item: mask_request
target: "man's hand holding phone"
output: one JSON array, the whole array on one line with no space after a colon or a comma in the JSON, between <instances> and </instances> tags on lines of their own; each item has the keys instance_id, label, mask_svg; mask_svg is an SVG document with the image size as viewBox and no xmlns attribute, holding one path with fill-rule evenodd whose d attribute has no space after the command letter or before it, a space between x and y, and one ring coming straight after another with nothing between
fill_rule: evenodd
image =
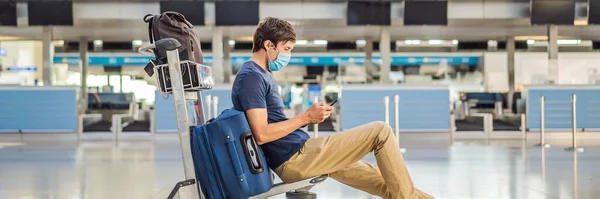
<instances>
[{"instance_id":1,"label":"man's hand holding phone","mask_svg":"<svg viewBox=\"0 0 600 199\"><path fill-rule=\"evenodd\" d=\"M315 124L323 122L324 120L330 116L334 109L332 105L333 105L338 101L336 100L330 105L328 105L322 102L313 103L313 104L304 114L305 121L306 121L310 124Z\"/></svg>"}]
</instances>

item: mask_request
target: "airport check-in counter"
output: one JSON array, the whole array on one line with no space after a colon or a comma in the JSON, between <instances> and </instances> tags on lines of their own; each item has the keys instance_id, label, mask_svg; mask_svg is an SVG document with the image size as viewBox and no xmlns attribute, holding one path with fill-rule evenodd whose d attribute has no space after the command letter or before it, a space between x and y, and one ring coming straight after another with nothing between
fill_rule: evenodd
<instances>
[{"instance_id":1,"label":"airport check-in counter","mask_svg":"<svg viewBox=\"0 0 600 199\"><path fill-rule=\"evenodd\" d=\"M449 87L433 85L429 86L361 84L359 85L343 85L340 97L341 125L343 131L355 127L374 121L386 121L386 112L388 116L388 123L396 130L396 120L400 132L448 132L450 128L450 118ZM395 109L397 103L398 110L398 117L396 118ZM386 109L385 101L388 101L388 112ZM399 97L396 104L394 99L396 95ZM383 99L388 96L388 100Z\"/></svg>"},{"instance_id":2,"label":"airport check-in counter","mask_svg":"<svg viewBox=\"0 0 600 199\"><path fill-rule=\"evenodd\" d=\"M88 107L87 112L91 114L97 113L102 115L102 120L107 121L111 121L112 115L119 114L132 114L133 116L133 111L137 105L135 101L133 93L88 93Z\"/></svg>"},{"instance_id":3,"label":"airport check-in counter","mask_svg":"<svg viewBox=\"0 0 600 199\"><path fill-rule=\"evenodd\" d=\"M570 132L572 127L572 97L576 94L576 123L577 131L596 132L600 131L600 86L594 85L529 85L524 87L523 96L526 100L527 126L530 131L539 131L541 122L541 103L541 97L544 96L544 108L545 130L549 131Z\"/></svg>"},{"instance_id":4,"label":"airport check-in counter","mask_svg":"<svg viewBox=\"0 0 600 199\"><path fill-rule=\"evenodd\" d=\"M460 93L460 102L456 106L457 119L462 120L466 118L464 117L470 116L474 113L492 113L494 116L494 118L500 118L503 114L504 96L500 93L476 92L466 92L464 93Z\"/></svg>"},{"instance_id":5,"label":"airport check-in counter","mask_svg":"<svg viewBox=\"0 0 600 199\"><path fill-rule=\"evenodd\" d=\"M32 87L13 86L9 87L0 87L0 133L75 133L77 129L77 105L79 89L76 87L56 87L52 86L38 87Z\"/></svg>"},{"instance_id":6,"label":"airport check-in counter","mask_svg":"<svg viewBox=\"0 0 600 199\"><path fill-rule=\"evenodd\" d=\"M155 98L155 107L152 119L153 127L152 127L155 133L177 133L177 123L172 96L165 100L162 96L159 91L156 91ZM224 84L222 85L214 85L212 89L201 92L205 113L207 120L215 117L215 112L219 115L222 111L233 107L231 99L231 92L232 84ZM214 97L217 97L217 107L216 112L214 109ZM210 102L206 99L210 95Z\"/></svg>"}]
</instances>

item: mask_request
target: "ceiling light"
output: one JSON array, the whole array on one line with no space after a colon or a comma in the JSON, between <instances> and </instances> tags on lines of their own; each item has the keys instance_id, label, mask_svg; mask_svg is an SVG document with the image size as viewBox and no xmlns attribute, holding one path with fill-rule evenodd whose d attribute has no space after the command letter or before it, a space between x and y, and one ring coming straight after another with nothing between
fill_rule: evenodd
<instances>
[{"instance_id":1,"label":"ceiling light","mask_svg":"<svg viewBox=\"0 0 600 199\"><path fill-rule=\"evenodd\" d=\"M236 38L237 41L243 41L252 42L253 40L253 36L246 36L242 37Z\"/></svg>"},{"instance_id":2,"label":"ceiling light","mask_svg":"<svg viewBox=\"0 0 600 199\"><path fill-rule=\"evenodd\" d=\"M103 41L101 40L94 40L93 43L94 45L98 45L98 46L103 44Z\"/></svg>"},{"instance_id":3,"label":"ceiling light","mask_svg":"<svg viewBox=\"0 0 600 199\"><path fill-rule=\"evenodd\" d=\"M439 45L443 43L443 41L441 40L430 40L427 42L431 45Z\"/></svg>"},{"instance_id":4,"label":"ceiling light","mask_svg":"<svg viewBox=\"0 0 600 199\"><path fill-rule=\"evenodd\" d=\"M19 40L24 38L19 37L7 36L1 36L0 34L0 41L15 40Z\"/></svg>"},{"instance_id":5,"label":"ceiling light","mask_svg":"<svg viewBox=\"0 0 600 199\"><path fill-rule=\"evenodd\" d=\"M308 41L306 40L297 40L295 44L298 45L304 45L308 44Z\"/></svg>"},{"instance_id":6,"label":"ceiling light","mask_svg":"<svg viewBox=\"0 0 600 199\"><path fill-rule=\"evenodd\" d=\"M588 20L582 19L577 20L577 18L574 22L574 26L584 26L588 25Z\"/></svg>"},{"instance_id":7,"label":"ceiling light","mask_svg":"<svg viewBox=\"0 0 600 199\"><path fill-rule=\"evenodd\" d=\"M366 44L366 40L357 40L355 41L356 45L365 45Z\"/></svg>"},{"instance_id":8,"label":"ceiling light","mask_svg":"<svg viewBox=\"0 0 600 199\"><path fill-rule=\"evenodd\" d=\"M236 43L236 41L234 40L229 40L228 43L230 45L235 45Z\"/></svg>"},{"instance_id":9,"label":"ceiling light","mask_svg":"<svg viewBox=\"0 0 600 199\"><path fill-rule=\"evenodd\" d=\"M408 45L412 45L411 44L417 45L421 43L421 41L419 40L405 40L404 43Z\"/></svg>"},{"instance_id":10,"label":"ceiling light","mask_svg":"<svg viewBox=\"0 0 600 199\"><path fill-rule=\"evenodd\" d=\"M65 41L63 40L56 40L52 42L54 44L52 45L59 46L64 46Z\"/></svg>"},{"instance_id":11,"label":"ceiling light","mask_svg":"<svg viewBox=\"0 0 600 199\"><path fill-rule=\"evenodd\" d=\"M557 40L557 44L564 45L572 45L581 44L581 40Z\"/></svg>"},{"instance_id":12,"label":"ceiling light","mask_svg":"<svg viewBox=\"0 0 600 199\"><path fill-rule=\"evenodd\" d=\"M144 44L143 43L143 41L141 40L133 40L132 43L132 45L137 46Z\"/></svg>"},{"instance_id":13,"label":"ceiling light","mask_svg":"<svg viewBox=\"0 0 600 199\"><path fill-rule=\"evenodd\" d=\"M314 39L313 44L318 45L325 45L329 42L326 40L315 40Z\"/></svg>"},{"instance_id":14,"label":"ceiling light","mask_svg":"<svg viewBox=\"0 0 600 199\"><path fill-rule=\"evenodd\" d=\"M533 35L535 36L530 35L528 36L516 36L513 38L517 41L531 40L540 41L548 40L548 38L547 36L539 35Z\"/></svg>"}]
</instances>

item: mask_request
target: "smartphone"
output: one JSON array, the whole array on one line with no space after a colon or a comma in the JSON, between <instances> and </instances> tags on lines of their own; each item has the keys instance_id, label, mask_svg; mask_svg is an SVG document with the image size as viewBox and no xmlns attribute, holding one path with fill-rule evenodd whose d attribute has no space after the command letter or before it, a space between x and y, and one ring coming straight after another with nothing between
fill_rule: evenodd
<instances>
[{"instance_id":1,"label":"smartphone","mask_svg":"<svg viewBox=\"0 0 600 199\"><path fill-rule=\"evenodd\" d=\"M334 100L330 105L331 106L335 105L337 103L338 99Z\"/></svg>"}]
</instances>

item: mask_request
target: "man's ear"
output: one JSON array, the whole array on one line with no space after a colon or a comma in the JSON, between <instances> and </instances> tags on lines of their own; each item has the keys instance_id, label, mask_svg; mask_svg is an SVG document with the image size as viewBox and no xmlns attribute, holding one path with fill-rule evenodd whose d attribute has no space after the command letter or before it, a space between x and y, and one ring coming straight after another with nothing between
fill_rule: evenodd
<instances>
[{"instance_id":1,"label":"man's ear","mask_svg":"<svg viewBox=\"0 0 600 199\"><path fill-rule=\"evenodd\" d=\"M274 46L274 44L269 40L265 40L267 41L263 42L265 50L266 49L273 48Z\"/></svg>"}]
</instances>

